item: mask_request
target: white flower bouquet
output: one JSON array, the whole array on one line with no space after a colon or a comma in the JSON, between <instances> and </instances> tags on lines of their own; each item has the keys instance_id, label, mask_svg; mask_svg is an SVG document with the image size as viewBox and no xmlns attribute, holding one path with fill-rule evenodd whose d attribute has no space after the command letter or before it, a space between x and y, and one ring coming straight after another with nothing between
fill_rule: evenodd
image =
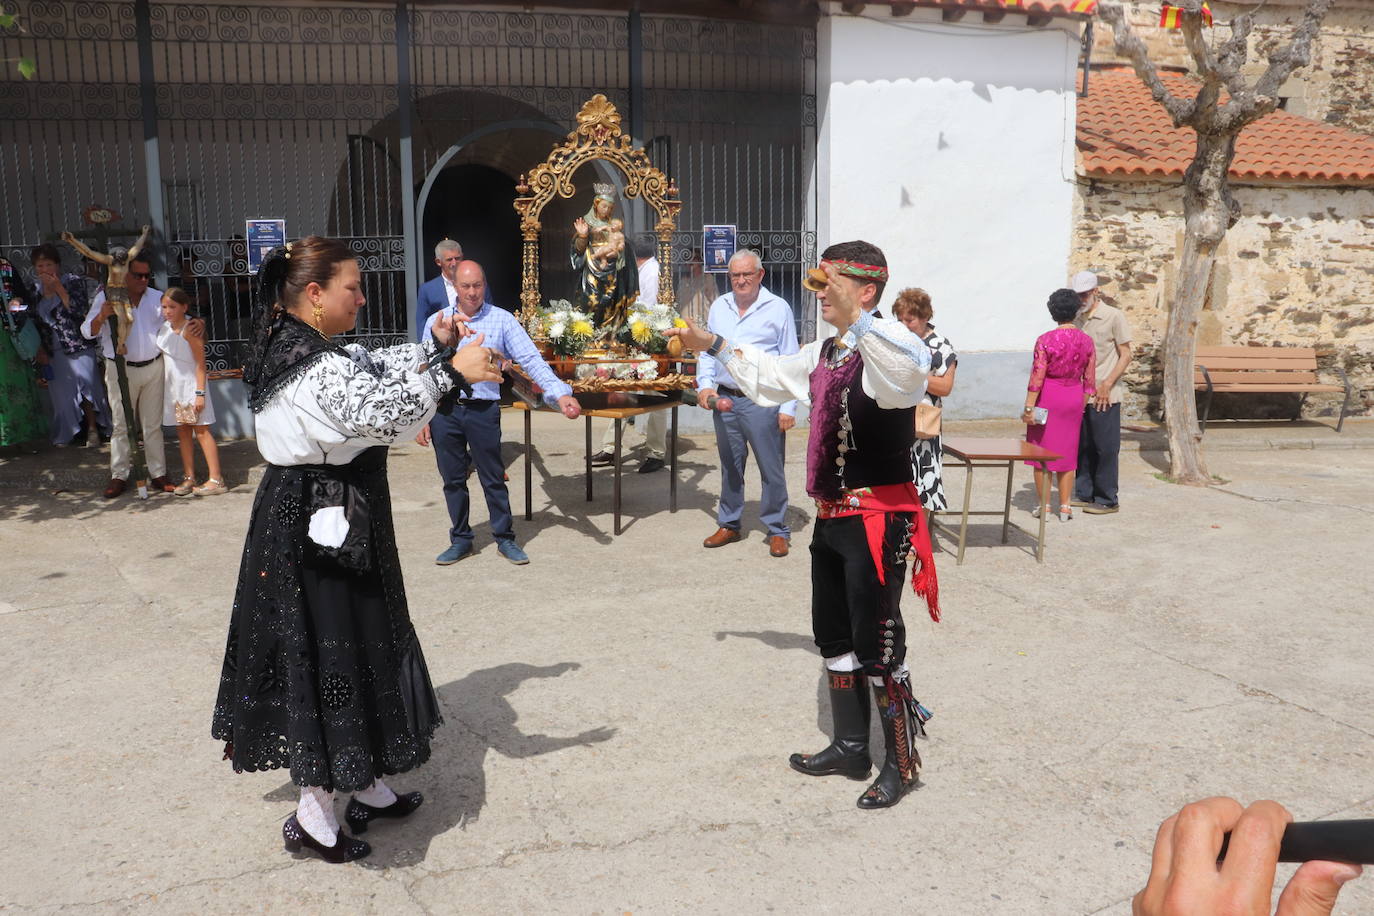
<instances>
[{"instance_id":1,"label":"white flower bouquet","mask_svg":"<svg viewBox=\"0 0 1374 916\"><path fill-rule=\"evenodd\" d=\"M582 355L595 335L595 329L590 315L577 309L567 300L551 300L547 308L540 311L540 320L544 333L554 353L563 357L576 358Z\"/></svg>"}]
</instances>

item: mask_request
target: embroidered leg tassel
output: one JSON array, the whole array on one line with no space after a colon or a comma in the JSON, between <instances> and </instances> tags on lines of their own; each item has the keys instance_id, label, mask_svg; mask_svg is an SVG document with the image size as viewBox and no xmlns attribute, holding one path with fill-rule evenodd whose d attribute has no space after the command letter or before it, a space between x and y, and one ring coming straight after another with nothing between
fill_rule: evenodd
<instances>
[{"instance_id":1,"label":"embroidered leg tassel","mask_svg":"<svg viewBox=\"0 0 1374 916\"><path fill-rule=\"evenodd\" d=\"M899 683L888 676L883 683L872 688L875 703L878 709L883 728L886 756L877 778L857 801L858 807L866 809L889 807L896 804L905 792L915 785L917 773L920 767L920 758L912 742L912 731L908 726L908 708Z\"/></svg>"}]
</instances>

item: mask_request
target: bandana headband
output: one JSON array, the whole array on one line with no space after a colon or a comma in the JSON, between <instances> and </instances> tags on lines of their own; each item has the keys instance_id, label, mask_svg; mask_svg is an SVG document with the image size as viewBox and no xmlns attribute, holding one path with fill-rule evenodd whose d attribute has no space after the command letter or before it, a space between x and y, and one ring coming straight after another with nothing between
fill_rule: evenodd
<instances>
[{"instance_id":1,"label":"bandana headband","mask_svg":"<svg viewBox=\"0 0 1374 916\"><path fill-rule=\"evenodd\" d=\"M832 264L840 275L882 282L888 282L889 274L887 267L865 264L844 260L831 260L829 261L822 261L822 265L827 264Z\"/></svg>"}]
</instances>

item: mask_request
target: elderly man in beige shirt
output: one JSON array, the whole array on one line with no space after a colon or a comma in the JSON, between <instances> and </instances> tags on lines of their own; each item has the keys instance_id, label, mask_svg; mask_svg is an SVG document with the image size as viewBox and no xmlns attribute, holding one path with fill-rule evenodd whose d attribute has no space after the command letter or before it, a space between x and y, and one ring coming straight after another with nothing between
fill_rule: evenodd
<instances>
[{"instance_id":1,"label":"elderly man in beige shirt","mask_svg":"<svg viewBox=\"0 0 1374 916\"><path fill-rule=\"evenodd\" d=\"M1096 393L1092 402L1084 412L1080 434L1074 506L1082 507L1085 514L1109 514L1119 511L1118 493L1119 457L1121 438L1121 403L1124 392L1122 378L1131 360L1131 331L1124 315L1120 310L1100 301L1098 276L1089 271L1081 271L1072 278L1071 287L1079 296L1083 305L1074 323L1092 338L1096 352Z\"/></svg>"}]
</instances>

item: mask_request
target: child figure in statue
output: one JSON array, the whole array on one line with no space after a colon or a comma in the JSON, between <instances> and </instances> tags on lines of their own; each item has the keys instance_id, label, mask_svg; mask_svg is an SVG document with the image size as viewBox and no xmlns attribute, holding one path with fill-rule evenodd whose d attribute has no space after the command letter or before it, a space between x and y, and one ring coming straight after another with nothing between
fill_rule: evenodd
<instances>
[{"instance_id":1,"label":"child figure in statue","mask_svg":"<svg viewBox=\"0 0 1374 916\"><path fill-rule=\"evenodd\" d=\"M64 231L60 237L85 257L107 266L107 277L104 289L106 301L114 308L118 326L115 353L122 356L126 351L126 340L133 323L134 305L129 298L126 283L129 263L137 258L149 238L150 227L144 224L140 237L130 249L117 246L111 248L108 254L94 251L81 242L69 232Z\"/></svg>"},{"instance_id":2,"label":"child figure in statue","mask_svg":"<svg viewBox=\"0 0 1374 916\"><path fill-rule=\"evenodd\" d=\"M606 227L593 234L591 243L593 246L590 257L596 262L597 269L604 271L612 267L616 269L623 267L625 244L622 219L611 219ZM613 265L608 264L613 258L617 262Z\"/></svg>"}]
</instances>

